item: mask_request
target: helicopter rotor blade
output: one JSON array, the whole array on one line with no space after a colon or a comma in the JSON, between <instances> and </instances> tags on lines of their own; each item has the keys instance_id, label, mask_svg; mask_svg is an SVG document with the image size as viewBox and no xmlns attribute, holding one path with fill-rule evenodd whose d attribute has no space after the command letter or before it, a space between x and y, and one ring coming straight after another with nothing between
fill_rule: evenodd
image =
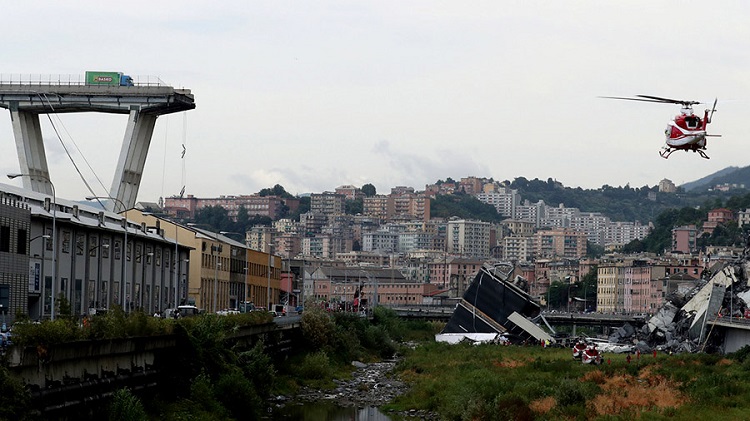
<instances>
[{"instance_id":1,"label":"helicopter rotor blade","mask_svg":"<svg viewBox=\"0 0 750 421\"><path fill-rule=\"evenodd\" d=\"M700 104L700 102L698 101L692 101L678 100L653 96L645 95L635 95L638 97L651 99L660 102L680 104L687 106L693 105L696 104Z\"/></svg>"},{"instance_id":2,"label":"helicopter rotor blade","mask_svg":"<svg viewBox=\"0 0 750 421\"><path fill-rule=\"evenodd\" d=\"M665 101L652 99L631 98L625 97L600 96L599 98L611 99L626 100L635 101L646 102L665 103Z\"/></svg>"}]
</instances>

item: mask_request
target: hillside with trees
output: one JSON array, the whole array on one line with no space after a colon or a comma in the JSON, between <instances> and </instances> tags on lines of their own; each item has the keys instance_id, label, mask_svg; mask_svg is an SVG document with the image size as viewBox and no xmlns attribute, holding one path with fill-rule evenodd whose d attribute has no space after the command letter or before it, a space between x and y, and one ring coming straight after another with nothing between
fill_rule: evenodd
<instances>
[{"instance_id":1,"label":"hillside with trees","mask_svg":"<svg viewBox=\"0 0 750 421\"><path fill-rule=\"evenodd\" d=\"M710 191L690 193L678 189L677 193L664 193L658 191L658 186L633 188L628 185L616 187L605 185L598 189L587 189L566 187L550 178L546 182L538 179L528 180L522 176L511 181L504 181L507 186L518 191L522 199L534 203L542 199L548 206L557 206L562 203L567 207L574 207L583 212L599 212L615 221L639 221L644 224L654 220L664 210L686 207L698 207L702 209L710 209L719 207L738 195L747 194L748 190L740 189L727 192L717 191Z\"/></svg>"}]
</instances>

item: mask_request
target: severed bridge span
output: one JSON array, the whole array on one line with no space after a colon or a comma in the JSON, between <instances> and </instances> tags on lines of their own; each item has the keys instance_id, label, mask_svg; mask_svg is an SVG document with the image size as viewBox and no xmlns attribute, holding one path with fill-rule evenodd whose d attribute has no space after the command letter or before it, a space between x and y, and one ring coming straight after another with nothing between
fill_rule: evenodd
<instances>
[{"instance_id":1,"label":"severed bridge span","mask_svg":"<svg viewBox=\"0 0 750 421\"><path fill-rule=\"evenodd\" d=\"M0 107L9 110L21 172L23 176L23 187L36 192L53 195L54 189L48 167L44 146L39 116L43 114L89 112L124 114L129 115L118 161L108 196L113 199L107 202L108 210L115 211L115 204L119 203L127 209L135 205L146 159L157 118L162 115L195 109L194 97L189 89L176 89L159 81L132 82L127 86L93 84L78 80L50 77L46 80L24 80L20 78L16 81L0 80ZM103 147L102 152L113 148Z\"/></svg>"}]
</instances>

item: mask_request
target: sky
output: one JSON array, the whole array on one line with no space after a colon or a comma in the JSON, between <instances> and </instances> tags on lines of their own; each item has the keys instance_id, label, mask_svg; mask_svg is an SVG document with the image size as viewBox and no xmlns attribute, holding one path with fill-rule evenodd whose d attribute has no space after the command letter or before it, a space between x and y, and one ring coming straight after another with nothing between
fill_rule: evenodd
<instances>
[{"instance_id":1,"label":"sky","mask_svg":"<svg viewBox=\"0 0 750 421\"><path fill-rule=\"evenodd\" d=\"M738 1L417 1L146 1L134 0L111 7L103 2L3 2L0 81L62 75L80 79L87 70L121 71L139 80L156 77L173 87L190 89L195 97L196 109L158 118L137 201L153 201L184 192L199 197L248 194L279 184L292 194L332 191L339 185L372 183L381 194L396 186L411 186L418 190L440 179L473 176L509 180L520 177L558 180L568 187L653 186L665 177L680 185L729 166L750 166L746 111L750 104L750 2ZM51 115L62 141L44 115L42 129L50 172L59 196L75 201L89 195L108 195L128 117L95 113ZM610 100L600 96L631 96L639 94L719 103L709 133L723 136L709 139L708 160L678 150L667 161L658 156L667 122L680 112L678 105ZM0 109L0 169L8 174L20 170L8 111Z\"/></svg>"}]
</instances>

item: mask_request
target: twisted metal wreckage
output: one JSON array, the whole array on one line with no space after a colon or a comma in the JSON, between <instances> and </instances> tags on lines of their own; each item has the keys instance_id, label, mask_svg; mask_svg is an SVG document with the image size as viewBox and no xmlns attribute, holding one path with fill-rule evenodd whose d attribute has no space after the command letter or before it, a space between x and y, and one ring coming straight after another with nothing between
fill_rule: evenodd
<instances>
[{"instance_id":1,"label":"twisted metal wreckage","mask_svg":"<svg viewBox=\"0 0 750 421\"><path fill-rule=\"evenodd\" d=\"M705 271L698 285L686 292L677 291L667 296L663 305L642 327L636 328L627 323L613 332L608 339L611 344L627 344L642 352L657 350L668 352L733 352L750 343L750 321L744 317L750 314L750 261L744 258L734 262L714 265L714 271ZM544 318L539 304L527 293L528 283L521 277L512 278L514 267L512 263L503 263L483 265L464 294L442 332L436 336L436 341L454 343L465 340L476 342L556 342L553 336L539 326L542 322L554 335L554 330Z\"/></svg>"}]
</instances>

